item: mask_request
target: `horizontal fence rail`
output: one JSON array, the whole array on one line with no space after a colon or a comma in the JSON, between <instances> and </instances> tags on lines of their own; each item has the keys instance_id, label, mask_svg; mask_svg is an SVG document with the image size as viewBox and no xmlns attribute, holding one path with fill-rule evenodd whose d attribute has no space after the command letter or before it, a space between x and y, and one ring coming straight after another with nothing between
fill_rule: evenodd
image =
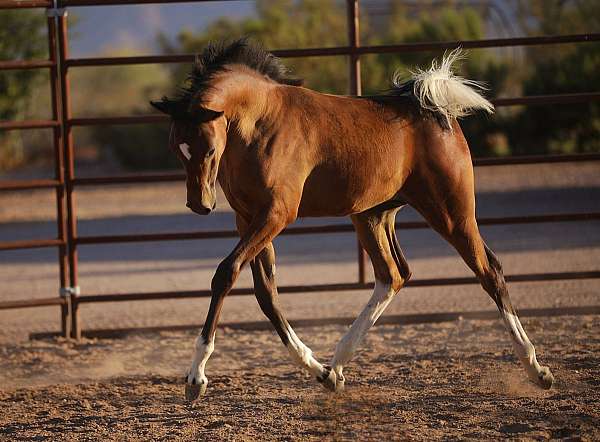
<instances>
[{"instance_id":1,"label":"horizontal fence rail","mask_svg":"<svg viewBox=\"0 0 600 442\"><path fill-rule=\"evenodd\" d=\"M42 248L60 246L66 244L65 241L58 239L37 239L33 240L22 240L3 242L0 243L0 250L15 250L19 249Z\"/></svg>"},{"instance_id":2,"label":"horizontal fence rail","mask_svg":"<svg viewBox=\"0 0 600 442\"><path fill-rule=\"evenodd\" d=\"M52 0L0 0L0 9L15 9L38 8L50 8L54 5Z\"/></svg>"},{"instance_id":3,"label":"horizontal fence rail","mask_svg":"<svg viewBox=\"0 0 600 442\"><path fill-rule=\"evenodd\" d=\"M60 127L60 122L52 120L29 120L27 121L20 121L12 122L0 121L0 130L21 130L34 129L53 128Z\"/></svg>"},{"instance_id":4,"label":"horizontal fence rail","mask_svg":"<svg viewBox=\"0 0 600 442\"><path fill-rule=\"evenodd\" d=\"M61 296L57 297L0 302L0 310L7 309L57 305L61 307L62 335L78 338L81 334L78 307L81 303L205 297L212 295L209 290L169 292L106 294L80 294L78 286L78 247L99 244L157 241L195 240L238 237L235 230L154 233L136 235L104 235L94 236L78 235L76 206L73 194L75 187L178 181L186 177L178 172L142 173L113 176L75 177L72 127L168 123L168 117L156 114L123 116L74 117L71 113L69 70L80 67L167 63L188 63L194 60L194 54L176 54L118 57L97 57L73 58L69 56L66 7L204 2L213 0L60 0L55 2L42 0L0 0L0 9L44 8L48 9L49 60L0 60L0 71L36 69L49 69L52 94L52 118L46 120L0 121L0 131L48 129L53 131L55 152L55 179L0 180L0 191L17 191L39 189L50 189L56 191L57 215L57 237L52 239L35 239L0 242L0 250L57 247ZM600 33L482 39L476 40L405 43L390 45L364 46L360 45L358 0L347 0L348 46L283 49L272 51L277 56L283 58L345 56L349 61L349 92L351 96L366 97L361 95L360 57L371 54L396 54L445 50L461 47L466 49L567 44L581 44L600 41ZM586 93L553 94L534 96L497 98L492 100L495 106L534 106L564 104L590 103L600 99L600 92L591 91ZM472 159L475 167L589 161L600 161L600 152L591 154L505 157ZM478 219L480 225L492 225L600 221L600 212L583 213L532 215ZM365 253L359 247L358 282L288 286L279 287L280 293L291 293L372 289L374 284L365 280ZM507 275L508 282L526 282L600 278L600 271L588 271ZM288 227L282 235L327 234L350 232L354 230L351 224ZM479 283L471 277L414 280L408 283L409 287ZM397 222L396 229L420 229L429 227L423 222ZM235 295L253 295L252 288L238 288L230 292Z\"/></svg>"},{"instance_id":5,"label":"horizontal fence rail","mask_svg":"<svg viewBox=\"0 0 600 442\"><path fill-rule=\"evenodd\" d=\"M590 102L600 100L600 92L596 93L558 94L551 95L499 98L489 100L497 107L526 105L530 106L556 104L572 104ZM165 115L152 115L106 117L92 117L72 118L66 123L72 126L124 125L135 124L166 123L170 121L169 117ZM394 100L395 96L377 95L372 97L360 96L360 98L364 98L385 99Z\"/></svg>"},{"instance_id":6,"label":"horizontal fence rail","mask_svg":"<svg viewBox=\"0 0 600 442\"><path fill-rule=\"evenodd\" d=\"M237 230L225 230L215 231L206 231L185 232L165 233L126 235L80 236L74 240L79 244L95 244L141 242L166 241L174 241L192 239L198 240L205 239L235 238L239 237ZM591 213L563 214L506 217L496 218L479 218L477 221L480 226L515 224L532 224L600 220L600 211ZM353 224L332 224L328 225L289 227L283 230L279 235L294 235L339 233L354 232ZM395 228L404 230L429 228L428 223L415 221L416 222L395 222Z\"/></svg>"},{"instance_id":7,"label":"horizontal fence rail","mask_svg":"<svg viewBox=\"0 0 600 442\"><path fill-rule=\"evenodd\" d=\"M54 297L52 298L40 298L23 300L9 301L4 301L0 302L0 310L19 309L23 308L36 307L50 306L57 305L66 305L66 299L59 297Z\"/></svg>"},{"instance_id":8,"label":"horizontal fence rail","mask_svg":"<svg viewBox=\"0 0 600 442\"><path fill-rule=\"evenodd\" d=\"M473 159L473 163L475 167L529 164L557 163L570 162L583 162L596 161L600 160L600 153L591 153L589 154L559 155L538 155L526 156L504 157L478 158ZM185 179L185 174L178 172L166 172L162 173L142 173L113 176L82 177L73 179L73 184L77 186L91 186L112 184L116 185L138 183L161 182L181 181Z\"/></svg>"},{"instance_id":9,"label":"horizontal fence rail","mask_svg":"<svg viewBox=\"0 0 600 442\"><path fill-rule=\"evenodd\" d=\"M63 184L58 180L49 179L45 180L6 180L0 181L0 191L28 190L35 189L42 189L55 188Z\"/></svg>"},{"instance_id":10,"label":"horizontal fence rail","mask_svg":"<svg viewBox=\"0 0 600 442\"><path fill-rule=\"evenodd\" d=\"M145 242L215 239L235 238L239 236L237 230L219 230L144 234L124 235L76 236L73 241L79 245L118 243ZM477 223L481 226L489 226L513 224L530 224L593 221L600 220L600 212L589 212L587 213L577 213L523 216L484 218L478 218ZM354 232L353 224L345 223L325 225L290 227L283 230L280 235L329 234ZM29 248L40 248L64 245L64 241L56 239L38 239L34 240L27 240L0 242L0 250L11 250ZM395 228L405 230L430 228L426 222L412 221L414 222L395 222Z\"/></svg>"},{"instance_id":11,"label":"horizontal fence rail","mask_svg":"<svg viewBox=\"0 0 600 442\"><path fill-rule=\"evenodd\" d=\"M491 99L492 104L497 107L520 106L539 106L555 104L572 104L592 102L600 100L600 92L592 93L558 94L534 96L512 97ZM166 123L170 121L168 116L155 114L148 115L125 116L105 117L88 117L72 118L67 120L66 124L70 126L91 126ZM0 129L5 130L18 130L31 129L50 128L59 126L61 122L49 120L28 120L30 121L10 122L0 122ZM360 96L360 98L367 98L386 99L393 100L395 97L383 95L377 95L372 97Z\"/></svg>"},{"instance_id":12,"label":"horizontal fence rail","mask_svg":"<svg viewBox=\"0 0 600 442\"><path fill-rule=\"evenodd\" d=\"M273 55L282 58L293 58L327 56L365 55L378 54L392 54L413 52L436 51L461 47L465 49L547 45L552 44L562 44L600 41L600 33L592 34L578 34L555 36L508 38L462 41L410 43L395 45L363 46L355 47L349 46L322 48L290 49L272 50ZM68 59L66 62L69 67L141 64L186 63L195 61L195 54L171 54L169 55L131 56L123 57L95 57Z\"/></svg>"},{"instance_id":13,"label":"horizontal fence rail","mask_svg":"<svg viewBox=\"0 0 600 442\"><path fill-rule=\"evenodd\" d=\"M193 291L136 293L124 294L111 294L83 295L79 297L80 302L113 302L147 300L173 299L212 297L211 290L195 290ZM278 292L283 294L325 292L360 290L373 290L375 284L371 282L361 283L319 284L312 285L278 286ZM531 282L565 280L592 279L600 278L600 271L583 272L542 273L534 274L505 275L505 281L510 282ZM481 284L475 277L457 277L455 278L439 278L411 280L406 283L405 287L427 287L436 286ZM254 295L254 288L235 288L231 290L230 295Z\"/></svg>"},{"instance_id":14,"label":"horizontal fence rail","mask_svg":"<svg viewBox=\"0 0 600 442\"><path fill-rule=\"evenodd\" d=\"M92 294L78 296L78 303L93 303L139 301L175 299L204 298L211 297L213 293L209 290L188 290L186 291L175 291L104 294ZM505 281L514 283L593 279L600 279L600 271L581 271L575 272L539 273L525 274L505 275ZM374 282L355 283L340 283L284 286L278 286L278 293L283 294L369 290L374 289ZM437 278L409 280L404 287L424 287L458 285L472 285L481 283L474 277L455 277L451 278ZM41 298L21 301L10 301L0 302L0 310L53 305L66 303L65 298ZM254 289L250 287L235 288L230 291L230 296L247 296L254 295Z\"/></svg>"},{"instance_id":15,"label":"horizontal fence rail","mask_svg":"<svg viewBox=\"0 0 600 442\"><path fill-rule=\"evenodd\" d=\"M48 60L16 60L14 61L0 61L0 71L7 70L22 70L31 69L48 68L56 65L56 63L52 61Z\"/></svg>"}]
</instances>

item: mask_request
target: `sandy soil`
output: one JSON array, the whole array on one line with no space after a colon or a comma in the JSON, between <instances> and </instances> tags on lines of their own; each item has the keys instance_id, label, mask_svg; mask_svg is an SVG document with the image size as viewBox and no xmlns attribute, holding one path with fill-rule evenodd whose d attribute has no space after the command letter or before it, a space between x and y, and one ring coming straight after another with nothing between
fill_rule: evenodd
<instances>
[{"instance_id":1,"label":"sandy soil","mask_svg":"<svg viewBox=\"0 0 600 442\"><path fill-rule=\"evenodd\" d=\"M180 382L189 358L194 335L191 331L136 335L120 340L86 340L77 344L60 340L30 342L0 346L0 440L32 439L75 440L382 440L492 439L511 438L522 440L558 439L573 440L598 440L600 436L600 384L597 374L600 351L600 316L525 319L523 324L536 344L541 362L551 366L558 382L549 392L528 384L510 349L508 338L499 321L461 321L438 324L376 327L367 338L366 345L347 368L347 391L338 395L330 394L291 364L274 333L225 329L218 334L216 350L208 366L209 388L207 395L194 404L185 403ZM328 359L345 326L298 329L299 334L321 360Z\"/></svg>"}]
</instances>

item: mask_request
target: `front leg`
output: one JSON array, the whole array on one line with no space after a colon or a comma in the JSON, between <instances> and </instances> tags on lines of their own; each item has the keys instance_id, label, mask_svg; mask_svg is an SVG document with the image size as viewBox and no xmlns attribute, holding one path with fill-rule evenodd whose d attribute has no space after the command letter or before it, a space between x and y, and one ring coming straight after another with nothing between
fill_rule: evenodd
<instances>
[{"instance_id":1,"label":"front leg","mask_svg":"<svg viewBox=\"0 0 600 442\"><path fill-rule=\"evenodd\" d=\"M279 204L272 204L269 208L259 213L249 225L247 231L242 235L241 239L229 256L219 264L211 283L212 296L208 313L202 330L196 341L195 350L190 369L186 378L186 399L193 400L206 391L208 381L204 372L206 363L214 349L215 332L225 296L229 293L243 266L250 261L287 225L290 218L289 213L284 210L285 205Z\"/></svg>"}]
</instances>

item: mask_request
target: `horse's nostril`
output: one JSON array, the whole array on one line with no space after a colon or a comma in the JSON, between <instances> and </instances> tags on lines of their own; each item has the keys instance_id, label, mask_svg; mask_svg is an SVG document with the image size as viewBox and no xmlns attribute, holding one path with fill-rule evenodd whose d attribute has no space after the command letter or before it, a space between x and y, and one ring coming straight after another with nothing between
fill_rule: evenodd
<instances>
[{"instance_id":1,"label":"horse's nostril","mask_svg":"<svg viewBox=\"0 0 600 442\"><path fill-rule=\"evenodd\" d=\"M206 215L210 213L213 209L206 207L200 203L196 203L187 201L186 206L188 208L195 213L202 215Z\"/></svg>"}]
</instances>

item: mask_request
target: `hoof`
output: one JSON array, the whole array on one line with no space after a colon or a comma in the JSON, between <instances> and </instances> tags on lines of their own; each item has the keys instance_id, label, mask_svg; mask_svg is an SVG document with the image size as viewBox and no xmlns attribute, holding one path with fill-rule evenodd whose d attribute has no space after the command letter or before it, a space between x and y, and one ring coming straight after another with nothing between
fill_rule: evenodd
<instances>
[{"instance_id":1,"label":"hoof","mask_svg":"<svg viewBox=\"0 0 600 442\"><path fill-rule=\"evenodd\" d=\"M554 377L548 367L542 367L535 381L536 384L542 388L547 390L551 388L554 382Z\"/></svg>"},{"instance_id":2,"label":"hoof","mask_svg":"<svg viewBox=\"0 0 600 442\"><path fill-rule=\"evenodd\" d=\"M337 388L336 374L330 366L324 365L324 371L322 375L317 377L317 381L321 383L327 390L334 392L339 391Z\"/></svg>"},{"instance_id":3,"label":"hoof","mask_svg":"<svg viewBox=\"0 0 600 442\"><path fill-rule=\"evenodd\" d=\"M208 382L206 380L202 380L198 384L195 379L190 383L185 383L185 397L187 401L192 401L196 400L200 396L206 394L207 386Z\"/></svg>"}]
</instances>

